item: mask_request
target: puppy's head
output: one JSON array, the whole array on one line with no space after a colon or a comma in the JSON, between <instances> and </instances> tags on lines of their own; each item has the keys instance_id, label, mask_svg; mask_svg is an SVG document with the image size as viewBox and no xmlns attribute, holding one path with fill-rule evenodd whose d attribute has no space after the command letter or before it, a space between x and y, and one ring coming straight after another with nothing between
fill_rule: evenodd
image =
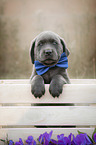
<instances>
[{"instance_id":1,"label":"puppy's head","mask_svg":"<svg viewBox=\"0 0 96 145\"><path fill-rule=\"evenodd\" d=\"M41 33L31 42L30 52L31 60L34 65L34 61L38 60L38 61L44 65L49 66L55 65L59 60L61 56L61 55L64 51L65 52L67 57L69 55L69 51L66 46L65 41L58 35L50 31L46 31Z\"/></svg>"}]
</instances>

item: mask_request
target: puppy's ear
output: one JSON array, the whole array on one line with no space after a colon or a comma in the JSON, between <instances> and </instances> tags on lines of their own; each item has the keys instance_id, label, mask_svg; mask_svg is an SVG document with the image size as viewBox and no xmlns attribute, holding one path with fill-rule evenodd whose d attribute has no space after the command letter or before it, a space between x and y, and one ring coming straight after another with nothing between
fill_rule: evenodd
<instances>
[{"instance_id":1,"label":"puppy's ear","mask_svg":"<svg viewBox=\"0 0 96 145\"><path fill-rule=\"evenodd\" d=\"M60 37L60 40L63 47L63 52L67 53L66 54L67 57L70 53L69 49L67 47L64 39Z\"/></svg>"},{"instance_id":2,"label":"puppy's ear","mask_svg":"<svg viewBox=\"0 0 96 145\"><path fill-rule=\"evenodd\" d=\"M35 43L36 39L33 39L31 42L30 51L30 55L32 63L34 64L34 53Z\"/></svg>"}]
</instances>

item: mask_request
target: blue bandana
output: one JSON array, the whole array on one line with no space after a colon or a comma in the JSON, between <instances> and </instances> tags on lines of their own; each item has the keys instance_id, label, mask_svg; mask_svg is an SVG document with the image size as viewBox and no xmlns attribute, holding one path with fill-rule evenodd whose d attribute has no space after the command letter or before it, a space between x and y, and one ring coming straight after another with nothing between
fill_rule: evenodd
<instances>
[{"instance_id":1,"label":"blue bandana","mask_svg":"<svg viewBox=\"0 0 96 145\"><path fill-rule=\"evenodd\" d=\"M55 65L48 67L44 65L38 61L33 62L35 63L35 65L36 71L38 75L41 75L48 71L49 69L55 67L55 66L67 69L68 67L68 60L66 55L64 51L61 55L61 57L56 65Z\"/></svg>"}]
</instances>

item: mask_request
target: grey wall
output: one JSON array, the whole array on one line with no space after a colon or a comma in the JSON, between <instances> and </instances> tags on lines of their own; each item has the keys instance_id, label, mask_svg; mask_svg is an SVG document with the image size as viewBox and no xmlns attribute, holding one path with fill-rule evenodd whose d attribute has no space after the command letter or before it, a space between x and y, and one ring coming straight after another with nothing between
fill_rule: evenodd
<instances>
[{"instance_id":1,"label":"grey wall","mask_svg":"<svg viewBox=\"0 0 96 145\"><path fill-rule=\"evenodd\" d=\"M69 66L68 70L70 78L96 78L96 0L0 0L0 78L29 78L31 74L32 69L32 65L29 56L29 49L31 40L39 33L45 30L49 30L53 31L57 33L64 38L71 53L69 57Z\"/></svg>"}]
</instances>

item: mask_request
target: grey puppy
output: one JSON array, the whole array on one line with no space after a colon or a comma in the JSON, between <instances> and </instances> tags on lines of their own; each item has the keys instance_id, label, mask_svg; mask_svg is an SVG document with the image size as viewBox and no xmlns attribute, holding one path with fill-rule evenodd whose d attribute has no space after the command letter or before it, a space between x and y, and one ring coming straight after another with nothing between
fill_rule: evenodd
<instances>
[{"instance_id":1,"label":"grey puppy","mask_svg":"<svg viewBox=\"0 0 96 145\"><path fill-rule=\"evenodd\" d=\"M36 99L37 97L40 98L43 94L44 96L45 90L45 84L50 84L49 89L50 94L54 97L59 97L59 96L62 92L64 83L65 84L70 83L69 77L68 76L66 67L62 67L62 64L59 68L58 64L57 66L55 65L59 63L57 62L62 62L61 57L62 53L64 53L66 59L69 54L69 51L67 47L66 46L65 42L60 36L53 32L49 31L45 31L41 33L32 41L30 50L30 54L33 65L33 71L31 77L31 91L32 93L35 97ZM67 61L63 62L66 63L66 62ZM62 58L63 60L63 57Z\"/></svg>"}]
</instances>

